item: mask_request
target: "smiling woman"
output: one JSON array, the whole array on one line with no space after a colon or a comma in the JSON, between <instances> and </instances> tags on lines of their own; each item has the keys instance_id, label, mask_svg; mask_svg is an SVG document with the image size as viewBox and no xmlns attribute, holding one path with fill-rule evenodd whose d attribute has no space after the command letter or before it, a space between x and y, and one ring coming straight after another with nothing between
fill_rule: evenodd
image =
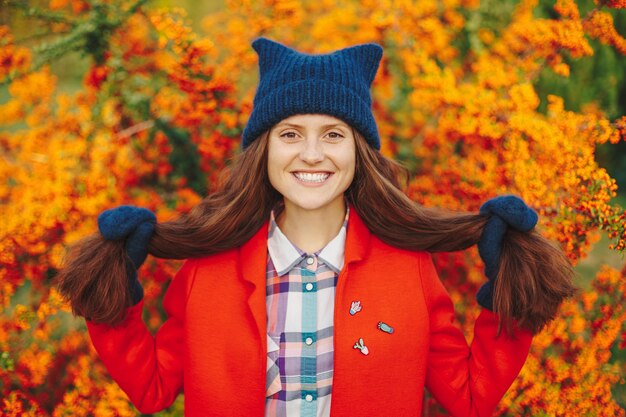
<instances>
[{"instance_id":1,"label":"smiling woman","mask_svg":"<svg viewBox=\"0 0 626 417\"><path fill-rule=\"evenodd\" d=\"M515 196L496 197L483 205L480 213L457 213L419 206L402 192L406 170L382 154L369 91L383 53L376 44L355 45L329 54L308 55L261 37L251 44L259 56L260 78L253 110L242 136L243 150L234 163L224 186L180 218L160 224L149 210L124 205L102 213L98 220L100 233L74 245L59 276L61 292L70 300L75 313L85 316L92 341L107 369L141 412L149 413L168 407L184 389L186 416L390 416L420 415L424 387L454 416L489 416L526 360L532 336L553 318L561 301L573 293L571 266L563 254L534 230L538 215ZM463 250L478 244L488 280L476 297L483 308L475 323L471 347L455 321L454 305L437 275L430 252ZM163 258L187 259L169 286L163 302L168 319L153 337L141 319L143 291L136 273L148 254Z\"/></svg>"}]
</instances>

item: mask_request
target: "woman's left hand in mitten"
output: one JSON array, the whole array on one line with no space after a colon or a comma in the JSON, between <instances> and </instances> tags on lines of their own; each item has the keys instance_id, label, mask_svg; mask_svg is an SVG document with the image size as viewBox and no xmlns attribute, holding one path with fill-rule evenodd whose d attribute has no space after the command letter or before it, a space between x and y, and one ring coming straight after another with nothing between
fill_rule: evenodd
<instances>
[{"instance_id":1,"label":"woman's left hand in mitten","mask_svg":"<svg viewBox=\"0 0 626 417\"><path fill-rule=\"evenodd\" d=\"M502 242L506 232L509 227L522 232L530 232L536 224L538 219L537 213L518 197L513 195L505 195L492 198L481 206L480 213L491 215L484 228L478 246L479 254L485 265L485 274L489 281L480 288L476 297L479 304L485 308L493 311L493 286L498 274Z\"/></svg>"}]
</instances>

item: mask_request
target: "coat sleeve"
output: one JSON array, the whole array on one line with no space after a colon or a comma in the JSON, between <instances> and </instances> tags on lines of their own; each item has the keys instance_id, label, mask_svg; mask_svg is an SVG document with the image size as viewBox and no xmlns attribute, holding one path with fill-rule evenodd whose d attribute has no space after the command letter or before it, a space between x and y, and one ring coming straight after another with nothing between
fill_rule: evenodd
<instances>
[{"instance_id":1,"label":"coat sleeve","mask_svg":"<svg viewBox=\"0 0 626 417\"><path fill-rule=\"evenodd\" d=\"M473 341L469 347L461 329L454 324L455 316L453 304L438 276L430 254L426 252L420 260L422 283L429 312L430 338L426 386L438 402L454 417L490 417L498 403L519 373L527 357L533 334L527 330L515 329L512 337L506 336L504 329L497 338L498 316L490 311L483 308L475 323Z\"/></svg>"},{"instance_id":2,"label":"coat sleeve","mask_svg":"<svg viewBox=\"0 0 626 417\"><path fill-rule=\"evenodd\" d=\"M126 318L122 323L113 327L102 324L96 324L87 320L87 327L93 344L100 358L112 377L126 394L139 411L143 413L154 413L170 406L183 388L183 378L184 332L183 327L186 303L195 273L192 261L187 260L176 274L164 296L163 307L168 317L153 337L142 319L143 300L128 309Z\"/></svg>"}]
</instances>

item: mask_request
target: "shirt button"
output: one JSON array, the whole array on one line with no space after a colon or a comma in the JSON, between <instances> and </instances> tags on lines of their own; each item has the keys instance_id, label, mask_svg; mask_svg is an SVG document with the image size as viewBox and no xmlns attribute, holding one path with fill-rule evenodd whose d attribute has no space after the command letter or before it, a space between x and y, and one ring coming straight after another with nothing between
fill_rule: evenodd
<instances>
[{"instance_id":1,"label":"shirt button","mask_svg":"<svg viewBox=\"0 0 626 417\"><path fill-rule=\"evenodd\" d=\"M313 401L313 396L311 394L307 394L305 397L305 399L308 403L309 402Z\"/></svg>"},{"instance_id":2,"label":"shirt button","mask_svg":"<svg viewBox=\"0 0 626 417\"><path fill-rule=\"evenodd\" d=\"M305 340L306 345L311 345L313 343L313 339L311 337L307 337Z\"/></svg>"},{"instance_id":3,"label":"shirt button","mask_svg":"<svg viewBox=\"0 0 626 417\"><path fill-rule=\"evenodd\" d=\"M308 265L312 265L314 263L314 259L312 257L308 257L306 260L306 262Z\"/></svg>"},{"instance_id":4,"label":"shirt button","mask_svg":"<svg viewBox=\"0 0 626 417\"><path fill-rule=\"evenodd\" d=\"M311 291L313 288L313 284L311 283L307 283L305 287L307 289L305 290Z\"/></svg>"}]
</instances>

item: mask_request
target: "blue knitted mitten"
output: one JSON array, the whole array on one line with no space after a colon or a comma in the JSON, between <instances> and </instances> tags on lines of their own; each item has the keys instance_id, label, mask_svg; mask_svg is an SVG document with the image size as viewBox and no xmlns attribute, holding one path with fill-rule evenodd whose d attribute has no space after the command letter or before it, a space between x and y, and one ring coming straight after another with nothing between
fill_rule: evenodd
<instances>
[{"instance_id":1,"label":"blue knitted mitten","mask_svg":"<svg viewBox=\"0 0 626 417\"><path fill-rule=\"evenodd\" d=\"M493 285L498 273L502 242L508 227L524 232L532 231L538 220L538 216L536 212L525 204L523 200L513 195L503 195L489 200L481 206L480 213L491 215L482 233L478 246L479 253L485 265L485 274L489 280L479 290L476 296L478 303L485 308L493 311Z\"/></svg>"},{"instance_id":2,"label":"blue knitted mitten","mask_svg":"<svg viewBox=\"0 0 626 417\"><path fill-rule=\"evenodd\" d=\"M133 305L137 304L143 297L143 288L139 282L137 275L137 271L146 259L148 252L148 244L153 234L156 221L156 216L148 209L122 205L116 208L103 211L98 217L98 227L101 234L105 239L113 241L125 239L125 248L127 253L134 265L134 269L128 271L128 275L129 283Z\"/></svg>"}]
</instances>

